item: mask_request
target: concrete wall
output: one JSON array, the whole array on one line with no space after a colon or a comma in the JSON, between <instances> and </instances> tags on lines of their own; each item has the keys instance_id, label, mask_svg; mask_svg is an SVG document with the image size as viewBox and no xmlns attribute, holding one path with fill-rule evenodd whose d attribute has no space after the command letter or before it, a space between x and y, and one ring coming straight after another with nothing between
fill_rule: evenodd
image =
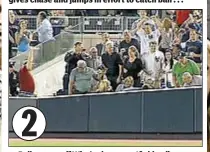
<instances>
[{"instance_id":1,"label":"concrete wall","mask_svg":"<svg viewBox=\"0 0 210 152\"><path fill-rule=\"evenodd\" d=\"M124 132L155 133L189 133L202 132L202 89L200 88L194 89L190 88L188 89L178 89L149 91L139 91L127 93L114 93L96 94L59 97L45 98L37 98L36 103L37 107L43 112L46 118L47 122L46 132ZM17 98L9 100L9 118L13 117L15 111L21 106L25 105L25 101ZM9 123L11 123L11 119L9 119ZM19 100L15 102L14 100Z\"/></svg>"}]
</instances>

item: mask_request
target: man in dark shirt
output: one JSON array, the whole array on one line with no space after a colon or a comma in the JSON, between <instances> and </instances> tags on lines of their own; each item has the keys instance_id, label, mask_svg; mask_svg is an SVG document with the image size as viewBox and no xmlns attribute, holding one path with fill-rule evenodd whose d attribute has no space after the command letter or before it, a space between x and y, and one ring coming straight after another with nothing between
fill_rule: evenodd
<instances>
[{"instance_id":1,"label":"man in dark shirt","mask_svg":"<svg viewBox=\"0 0 210 152\"><path fill-rule=\"evenodd\" d=\"M125 30L123 34L124 36L124 40L120 42L119 47L119 52L122 54L123 58L123 59L127 57L128 55L128 48L131 46L135 46L140 54L140 45L137 39L131 37L131 33L127 30Z\"/></svg>"},{"instance_id":2,"label":"man in dark shirt","mask_svg":"<svg viewBox=\"0 0 210 152\"><path fill-rule=\"evenodd\" d=\"M119 84L121 80L123 63L119 54L118 53L113 51L114 44L111 41L106 43L106 50L107 52L102 55L102 62L103 64L107 69L106 75L108 79L111 83L111 85L114 91L116 89L118 82Z\"/></svg>"},{"instance_id":3,"label":"man in dark shirt","mask_svg":"<svg viewBox=\"0 0 210 152\"><path fill-rule=\"evenodd\" d=\"M64 94L68 94L69 82L69 77L71 72L75 67L76 69L77 63L80 60L84 60L84 58L82 54L83 49L83 45L82 42L76 42L74 45L74 50L69 51L65 56L64 60L66 63L65 69L65 73L63 79L63 84Z\"/></svg>"},{"instance_id":4,"label":"man in dark shirt","mask_svg":"<svg viewBox=\"0 0 210 152\"><path fill-rule=\"evenodd\" d=\"M9 63L9 84L10 92L11 96L17 96L18 94L19 79L19 74L14 68L14 63Z\"/></svg>"},{"instance_id":5,"label":"man in dark shirt","mask_svg":"<svg viewBox=\"0 0 210 152\"><path fill-rule=\"evenodd\" d=\"M201 63L202 61L202 57L201 59L202 55L201 56L202 52L202 42L198 39L198 35L196 31L195 30L191 30L190 33L190 38L186 43L186 51L189 55L191 59L197 63Z\"/></svg>"},{"instance_id":6,"label":"man in dark shirt","mask_svg":"<svg viewBox=\"0 0 210 152\"><path fill-rule=\"evenodd\" d=\"M9 13L9 49L8 47L9 51L9 58L12 58L13 56L12 46L13 47L17 46L16 45L15 38L15 34L19 28L19 20L18 20L14 11L10 10Z\"/></svg>"},{"instance_id":7,"label":"man in dark shirt","mask_svg":"<svg viewBox=\"0 0 210 152\"><path fill-rule=\"evenodd\" d=\"M98 51L98 55L100 56L104 53L106 52L105 47L106 44L109 40L110 42L110 37L108 33L103 33L102 36L102 42L96 45L96 47Z\"/></svg>"}]
</instances>

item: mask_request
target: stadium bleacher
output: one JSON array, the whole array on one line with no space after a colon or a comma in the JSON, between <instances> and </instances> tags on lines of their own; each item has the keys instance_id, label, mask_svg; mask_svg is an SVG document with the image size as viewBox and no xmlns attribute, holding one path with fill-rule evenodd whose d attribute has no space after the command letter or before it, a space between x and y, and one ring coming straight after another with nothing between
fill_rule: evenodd
<instances>
[{"instance_id":1,"label":"stadium bleacher","mask_svg":"<svg viewBox=\"0 0 210 152\"><path fill-rule=\"evenodd\" d=\"M69 50L73 50L75 42L82 42L85 53L89 54L89 49L96 46L98 44L102 44L103 42L102 38L105 32L109 34L109 41L113 42L113 46L120 55L120 50L118 50L121 41L124 40L124 30L132 31L133 25L135 22L139 22L143 19L139 15L143 12L136 10L127 11L125 10L115 10L112 12L105 10L79 10L75 11L65 10L50 10L46 12L48 14L48 18L53 28L53 33L55 40L36 45L37 37L33 35L32 40L30 43L30 50L23 52L18 51L18 44L12 45L10 48L12 53L10 61L15 61L14 67L18 72L22 64L26 59L29 66L35 82L35 89L34 93L40 96L55 94L59 89L63 90L63 76L65 72L65 67L64 56ZM183 10L170 11L164 10L148 10L146 18L149 20L154 20L154 26L161 34L161 38L158 37L158 46L159 46L166 42L167 34L171 34L169 44L170 47L159 49L164 55L163 63L166 68L167 64L165 51L167 50L172 57L170 64L172 64L172 59L174 65L179 61L179 57L185 57L195 61L194 56L200 59L196 65L201 69L202 61L202 57L197 57L196 52L198 56L202 54L202 13L198 10L184 10L189 11L187 16L183 19L180 15L181 13L186 14ZM27 20L27 29L30 33L34 33L39 26L37 16L39 12L44 10L13 10L17 22L23 20ZM162 68L163 74L171 77L166 79L164 75L159 79L157 89L171 87L179 87L172 83L172 77L173 67L172 66L166 71ZM189 69L183 72L190 72L193 80L197 75L201 75L199 71L196 73L192 73ZM142 89L142 85L145 85L146 79L137 80L139 84L138 87ZM194 30L199 39L191 40L190 36L193 32ZM179 48L178 53L178 58L174 56L175 48ZM154 86L152 86L149 80L146 85L151 87L148 88L154 89ZM137 36L131 32L133 38L138 40ZM182 25L177 25L182 20ZM169 27L168 31L164 30ZM139 72L143 71L143 67ZM126 78L122 76L122 80ZM17 83L17 87L21 86ZM170 79L170 85L168 82Z\"/></svg>"}]
</instances>

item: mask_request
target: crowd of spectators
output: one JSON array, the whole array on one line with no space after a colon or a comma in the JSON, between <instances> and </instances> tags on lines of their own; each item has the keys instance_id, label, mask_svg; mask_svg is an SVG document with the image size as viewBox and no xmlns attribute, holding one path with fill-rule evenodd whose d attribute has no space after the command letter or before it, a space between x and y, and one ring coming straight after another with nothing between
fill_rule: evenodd
<instances>
[{"instance_id":1,"label":"crowd of spectators","mask_svg":"<svg viewBox=\"0 0 210 152\"><path fill-rule=\"evenodd\" d=\"M173 10L165 11L164 16L162 11L158 10L130 10L126 11L116 10L79 10L75 11L69 10L62 10L52 11L51 9L50 13L58 16L85 15L96 15L105 16L109 15L113 16L117 15L132 14L131 16L139 15L139 19L132 24L132 29L123 31L123 39L117 42L112 40L109 33L102 33L102 43L96 44L89 49L85 49L82 42L75 42L73 49L67 52L64 59L66 63L65 72L63 79L63 88L56 93L59 94L80 94L94 92L126 91L140 89L153 89L196 86L202 86L202 77L201 73L202 61L202 12L198 10ZM40 24L38 28L34 33L38 33L38 42L40 43L53 38L53 28L47 17L48 12L40 10L16 10L15 14L13 10L10 13L10 33L10 43L13 44L13 42L20 47L21 41L27 42L31 39L26 29L25 22L18 21L18 26L14 27L16 19L12 17L13 14L24 15L38 15ZM24 53L27 49L22 47Z\"/></svg>"}]
</instances>

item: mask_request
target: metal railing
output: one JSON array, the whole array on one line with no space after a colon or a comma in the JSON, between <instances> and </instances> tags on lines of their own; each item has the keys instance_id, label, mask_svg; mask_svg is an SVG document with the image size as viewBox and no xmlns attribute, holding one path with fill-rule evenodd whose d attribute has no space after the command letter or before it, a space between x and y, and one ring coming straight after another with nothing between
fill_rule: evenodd
<instances>
[{"instance_id":1,"label":"metal railing","mask_svg":"<svg viewBox=\"0 0 210 152\"><path fill-rule=\"evenodd\" d=\"M85 17L81 16L80 17L74 16L69 17L65 16L56 16L52 17L49 17L50 21L57 20L67 20L61 25L59 25L52 23L53 27L75 27L71 29L72 32L87 33L105 32L112 33L120 33L124 31L126 29L131 29L132 24L136 19L137 21L138 17L121 17L123 16L115 17L111 17L107 16L103 17L99 16L96 17L96 16ZM28 21L28 29L31 30L35 30L37 27L37 17L35 16L19 16L20 19L24 19ZM78 26L75 25L80 25Z\"/></svg>"},{"instance_id":2,"label":"metal railing","mask_svg":"<svg viewBox=\"0 0 210 152\"><path fill-rule=\"evenodd\" d=\"M44 43L39 44L36 46L35 47L31 47L30 51L29 51L19 54L16 56L10 59L11 61L15 61L15 67L16 69L20 69L21 66L25 60L28 60L28 62L30 66L31 69L34 69L53 59L58 56L73 48L74 43L76 39L74 39L74 34L70 32L61 32L60 34L55 37L55 40L51 40Z\"/></svg>"}]
</instances>

